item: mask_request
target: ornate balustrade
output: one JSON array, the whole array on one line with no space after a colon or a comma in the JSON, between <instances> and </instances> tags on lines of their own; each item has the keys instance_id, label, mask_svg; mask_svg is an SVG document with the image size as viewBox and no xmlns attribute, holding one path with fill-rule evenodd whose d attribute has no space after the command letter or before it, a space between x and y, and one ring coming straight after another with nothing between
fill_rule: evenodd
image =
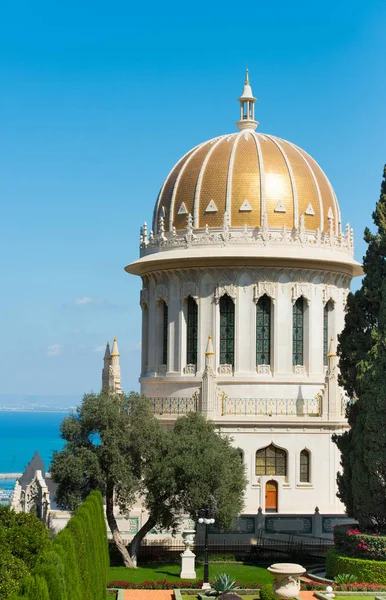
<instances>
[{"instance_id":1,"label":"ornate balustrade","mask_svg":"<svg viewBox=\"0 0 386 600\"><path fill-rule=\"evenodd\" d=\"M251 398L234 398L222 397L222 416L250 416L309 416L316 417L321 416L322 407L321 406L321 397L316 397L312 399L283 399Z\"/></svg>"},{"instance_id":2,"label":"ornate balustrade","mask_svg":"<svg viewBox=\"0 0 386 600\"><path fill-rule=\"evenodd\" d=\"M198 408L198 394L193 394L193 397L165 397L149 398L152 408L154 414L159 415L183 415L192 412L197 412Z\"/></svg>"},{"instance_id":3,"label":"ornate balustrade","mask_svg":"<svg viewBox=\"0 0 386 600\"><path fill-rule=\"evenodd\" d=\"M151 231L149 236L146 222L141 229L140 236L140 252L141 256L173 248L187 248L197 246L229 245L294 246L310 246L340 250L353 255L353 229L347 224L345 234L341 230L338 236L334 232L333 219L330 219L330 228L328 232L322 232L318 229L314 231L305 230L304 215L301 216L299 228L285 228L279 229L269 228L266 222L260 227L249 227L245 226L242 228L230 227L227 212L224 217L224 223L222 228L210 228L194 229L192 216L188 214L186 230L178 230L174 228L169 233L165 231L164 218L161 216L157 234Z\"/></svg>"}]
</instances>

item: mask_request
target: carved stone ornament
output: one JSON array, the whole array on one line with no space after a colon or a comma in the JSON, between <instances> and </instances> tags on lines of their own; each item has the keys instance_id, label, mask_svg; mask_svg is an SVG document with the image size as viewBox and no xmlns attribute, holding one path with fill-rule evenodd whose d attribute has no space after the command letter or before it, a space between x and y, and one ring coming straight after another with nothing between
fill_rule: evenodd
<instances>
[{"instance_id":1,"label":"carved stone ornament","mask_svg":"<svg viewBox=\"0 0 386 600\"><path fill-rule=\"evenodd\" d=\"M295 375L301 376L305 375L305 369L304 365L294 365L293 369Z\"/></svg>"},{"instance_id":2,"label":"carved stone ornament","mask_svg":"<svg viewBox=\"0 0 386 600\"><path fill-rule=\"evenodd\" d=\"M272 375L270 365L257 365L256 370L259 375Z\"/></svg>"},{"instance_id":3,"label":"carved stone ornament","mask_svg":"<svg viewBox=\"0 0 386 600\"><path fill-rule=\"evenodd\" d=\"M160 284L156 286L155 298L157 303L161 301L162 300L168 304L169 298L168 288L165 285L161 284Z\"/></svg>"},{"instance_id":4,"label":"carved stone ornament","mask_svg":"<svg viewBox=\"0 0 386 600\"><path fill-rule=\"evenodd\" d=\"M300 283L295 283L292 288L292 303L294 304L298 298L302 297L306 299L308 303L309 302L311 298L311 288L309 283L305 283L304 282Z\"/></svg>"},{"instance_id":5,"label":"carved stone ornament","mask_svg":"<svg viewBox=\"0 0 386 600\"><path fill-rule=\"evenodd\" d=\"M187 364L184 369L185 376L186 375L195 375L196 373L196 365L194 364Z\"/></svg>"},{"instance_id":6,"label":"carved stone ornament","mask_svg":"<svg viewBox=\"0 0 386 600\"><path fill-rule=\"evenodd\" d=\"M218 369L219 373L219 374L226 375L232 375L233 373L233 366L229 364L221 364Z\"/></svg>"},{"instance_id":7,"label":"carved stone ornament","mask_svg":"<svg viewBox=\"0 0 386 600\"><path fill-rule=\"evenodd\" d=\"M222 284L218 283L216 287L214 294L214 299L216 304L219 304L220 300L222 296L227 295L235 302L235 300L237 296L236 286L235 285L231 283L227 284Z\"/></svg>"},{"instance_id":8,"label":"carved stone ornament","mask_svg":"<svg viewBox=\"0 0 386 600\"><path fill-rule=\"evenodd\" d=\"M149 304L149 292L147 288L145 288L140 291L140 305L142 309L147 308Z\"/></svg>"},{"instance_id":9,"label":"carved stone ornament","mask_svg":"<svg viewBox=\"0 0 386 600\"><path fill-rule=\"evenodd\" d=\"M199 296L197 286L194 282L184 282L181 288L181 300L184 300L190 296L195 300L198 305Z\"/></svg>"},{"instance_id":10,"label":"carved stone ornament","mask_svg":"<svg viewBox=\"0 0 386 600\"><path fill-rule=\"evenodd\" d=\"M270 297L274 302L275 298L275 284L272 282L263 281L259 281L254 287L253 292L253 299L256 304L262 296L266 295Z\"/></svg>"},{"instance_id":11,"label":"carved stone ornament","mask_svg":"<svg viewBox=\"0 0 386 600\"><path fill-rule=\"evenodd\" d=\"M329 285L325 285L323 289L323 304L327 304L330 300L334 302L335 304L337 301L337 289L334 287Z\"/></svg>"},{"instance_id":12,"label":"carved stone ornament","mask_svg":"<svg viewBox=\"0 0 386 600\"><path fill-rule=\"evenodd\" d=\"M158 370L158 375L161 376L165 376L167 371L167 365L159 365Z\"/></svg>"}]
</instances>

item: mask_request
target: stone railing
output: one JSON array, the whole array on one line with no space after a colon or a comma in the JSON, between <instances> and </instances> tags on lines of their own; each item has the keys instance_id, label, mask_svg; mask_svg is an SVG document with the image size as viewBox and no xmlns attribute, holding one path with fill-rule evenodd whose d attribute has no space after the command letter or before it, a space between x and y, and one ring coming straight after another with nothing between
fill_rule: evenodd
<instances>
[{"instance_id":1,"label":"stone railing","mask_svg":"<svg viewBox=\"0 0 386 600\"><path fill-rule=\"evenodd\" d=\"M321 399L319 396L312 399L288 399L244 398L234 398L222 397L222 416L296 416L298 417L307 416L317 417L322 415Z\"/></svg>"},{"instance_id":2,"label":"stone railing","mask_svg":"<svg viewBox=\"0 0 386 600\"><path fill-rule=\"evenodd\" d=\"M198 408L198 394L196 393L189 397L165 397L149 398L152 408L154 414L159 415L183 415L192 412L197 412Z\"/></svg>"},{"instance_id":3,"label":"stone railing","mask_svg":"<svg viewBox=\"0 0 386 600\"><path fill-rule=\"evenodd\" d=\"M140 236L140 252L141 256L173 248L187 248L197 246L253 245L258 246L293 246L297 247L308 246L344 251L352 256L354 251L353 242L353 231L348 223L346 227L345 234L341 231L336 235L333 218L329 219L330 227L328 232L323 232L319 229L311 231L305 229L304 216L301 216L299 227L295 228L288 228L284 227L280 229L269 228L266 222L260 227L248 227L238 228L229 226L229 218L225 212L223 228L193 228L192 216L188 214L186 230L179 230L165 231L164 218L161 216L157 233L148 232L146 222L141 229Z\"/></svg>"}]
</instances>

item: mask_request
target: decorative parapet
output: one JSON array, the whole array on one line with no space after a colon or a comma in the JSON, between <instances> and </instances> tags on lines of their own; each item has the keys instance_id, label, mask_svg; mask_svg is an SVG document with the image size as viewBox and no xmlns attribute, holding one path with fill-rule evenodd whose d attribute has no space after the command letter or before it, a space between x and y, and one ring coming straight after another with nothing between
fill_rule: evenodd
<instances>
[{"instance_id":1,"label":"decorative parapet","mask_svg":"<svg viewBox=\"0 0 386 600\"><path fill-rule=\"evenodd\" d=\"M150 237L147 236L147 228L141 228L140 241L140 256L174 248L187 248L197 246L217 246L240 245L273 246L293 246L297 247L312 246L319 248L329 248L346 252L352 257L354 253L353 238L353 230L348 224L344 235L342 231L338 235L334 235L332 227L328 232L322 232L318 229L314 231L308 231L304 229L303 221L298 228L287 229L284 225L281 229L268 228L265 219L261 227L249 227L245 226L241 228L230 227L227 213L225 213L223 228L193 228L191 214L187 218L187 226L185 230L173 230L169 232L165 232L163 217L161 217L159 231L156 235L150 232Z\"/></svg>"},{"instance_id":2,"label":"decorative parapet","mask_svg":"<svg viewBox=\"0 0 386 600\"><path fill-rule=\"evenodd\" d=\"M148 398L151 404L153 413L157 415L182 415L191 412L198 412L198 392L196 392L190 397L170 397Z\"/></svg>"},{"instance_id":3,"label":"decorative parapet","mask_svg":"<svg viewBox=\"0 0 386 600\"><path fill-rule=\"evenodd\" d=\"M224 395L222 398L222 416L289 416L299 416L297 417L307 416L320 417L322 412L321 400L319 396L311 399L289 399L245 398L229 398Z\"/></svg>"}]
</instances>

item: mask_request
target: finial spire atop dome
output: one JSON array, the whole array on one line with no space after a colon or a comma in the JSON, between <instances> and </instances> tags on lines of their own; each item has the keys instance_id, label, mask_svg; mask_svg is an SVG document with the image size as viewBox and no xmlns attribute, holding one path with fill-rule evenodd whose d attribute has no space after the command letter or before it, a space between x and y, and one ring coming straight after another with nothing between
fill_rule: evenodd
<instances>
[{"instance_id":1,"label":"finial spire atop dome","mask_svg":"<svg viewBox=\"0 0 386 600\"><path fill-rule=\"evenodd\" d=\"M242 94L238 99L240 103L240 119L237 123L238 128L241 130L249 129L254 130L258 127L258 122L254 120L254 104L256 99L253 95L249 79L249 71L250 70L246 69L246 74L244 86Z\"/></svg>"}]
</instances>

